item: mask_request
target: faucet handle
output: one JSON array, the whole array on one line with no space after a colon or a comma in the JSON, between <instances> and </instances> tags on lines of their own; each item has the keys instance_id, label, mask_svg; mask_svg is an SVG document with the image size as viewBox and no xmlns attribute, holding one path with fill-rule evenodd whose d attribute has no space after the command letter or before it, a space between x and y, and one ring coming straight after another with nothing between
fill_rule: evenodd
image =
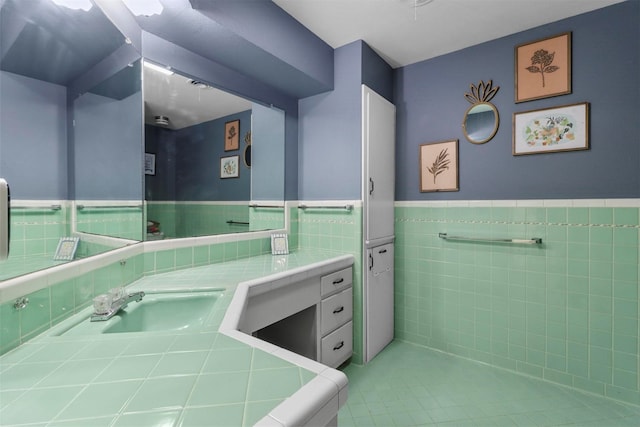
<instances>
[{"instance_id":1,"label":"faucet handle","mask_svg":"<svg viewBox=\"0 0 640 427\"><path fill-rule=\"evenodd\" d=\"M97 314L105 314L110 312L112 305L113 299L111 294L103 294L96 296L93 300L94 312Z\"/></svg>"},{"instance_id":2,"label":"faucet handle","mask_svg":"<svg viewBox=\"0 0 640 427\"><path fill-rule=\"evenodd\" d=\"M126 293L124 287L120 286L121 287L116 287L109 290L109 294L111 295L112 299L112 301L115 301L123 299L126 295Z\"/></svg>"}]
</instances>

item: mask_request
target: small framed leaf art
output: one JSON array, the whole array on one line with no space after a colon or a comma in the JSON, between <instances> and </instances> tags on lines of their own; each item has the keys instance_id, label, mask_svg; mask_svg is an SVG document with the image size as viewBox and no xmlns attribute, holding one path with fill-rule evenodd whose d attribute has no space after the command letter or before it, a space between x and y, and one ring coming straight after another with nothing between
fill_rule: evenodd
<instances>
[{"instance_id":1,"label":"small framed leaf art","mask_svg":"<svg viewBox=\"0 0 640 427\"><path fill-rule=\"evenodd\" d=\"M571 93L571 32L561 34L516 46L515 51L515 103L567 94Z\"/></svg>"},{"instance_id":2,"label":"small framed leaf art","mask_svg":"<svg viewBox=\"0 0 640 427\"><path fill-rule=\"evenodd\" d=\"M427 192L459 191L458 154L458 139L454 140L430 143L420 145L419 161L420 163L420 192Z\"/></svg>"}]
</instances>

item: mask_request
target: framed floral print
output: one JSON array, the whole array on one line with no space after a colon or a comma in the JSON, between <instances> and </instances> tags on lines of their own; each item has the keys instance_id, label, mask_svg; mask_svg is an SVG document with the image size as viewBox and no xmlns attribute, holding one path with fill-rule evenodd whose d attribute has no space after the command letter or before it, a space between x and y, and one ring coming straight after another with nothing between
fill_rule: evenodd
<instances>
[{"instance_id":1,"label":"framed floral print","mask_svg":"<svg viewBox=\"0 0 640 427\"><path fill-rule=\"evenodd\" d=\"M515 49L515 103L567 94L571 93L571 31L555 36L519 45Z\"/></svg>"},{"instance_id":2,"label":"framed floral print","mask_svg":"<svg viewBox=\"0 0 640 427\"><path fill-rule=\"evenodd\" d=\"M513 155L522 155L549 152L584 150L589 149L589 103L584 103L575 104L517 113L513 114Z\"/></svg>"}]
</instances>

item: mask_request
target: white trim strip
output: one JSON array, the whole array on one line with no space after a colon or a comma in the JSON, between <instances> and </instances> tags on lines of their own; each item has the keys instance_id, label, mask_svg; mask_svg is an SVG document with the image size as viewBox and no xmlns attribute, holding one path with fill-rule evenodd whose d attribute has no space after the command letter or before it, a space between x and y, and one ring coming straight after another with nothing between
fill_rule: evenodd
<instances>
[{"instance_id":1,"label":"white trim strip","mask_svg":"<svg viewBox=\"0 0 640 427\"><path fill-rule=\"evenodd\" d=\"M449 201L441 200L409 201L395 201L395 207L416 207L431 208L454 207L539 207L543 208L556 207L563 207L570 208L585 207L590 208L605 207L616 208L621 207L640 208L640 198L630 198L626 199L542 199L520 200L453 200Z\"/></svg>"}]
</instances>

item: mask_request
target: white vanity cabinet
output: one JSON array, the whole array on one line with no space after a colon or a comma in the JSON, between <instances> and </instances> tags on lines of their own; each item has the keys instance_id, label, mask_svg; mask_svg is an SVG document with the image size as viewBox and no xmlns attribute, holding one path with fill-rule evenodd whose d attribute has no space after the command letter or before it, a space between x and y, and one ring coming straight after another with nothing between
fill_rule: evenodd
<instances>
[{"instance_id":1,"label":"white vanity cabinet","mask_svg":"<svg viewBox=\"0 0 640 427\"><path fill-rule=\"evenodd\" d=\"M238 329L243 332L334 368L339 366L351 357L353 348L352 316L353 318L352 266L334 271L298 279L294 277L250 287L247 292L247 300Z\"/></svg>"},{"instance_id":2,"label":"white vanity cabinet","mask_svg":"<svg viewBox=\"0 0 640 427\"><path fill-rule=\"evenodd\" d=\"M325 365L332 367L338 367L352 355L353 347L353 325L352 321L353 313L352 267L321 277L321 299L319 314L319 321L321 342L319 348L318 360Z\"/></svg>"}]
</instances>

